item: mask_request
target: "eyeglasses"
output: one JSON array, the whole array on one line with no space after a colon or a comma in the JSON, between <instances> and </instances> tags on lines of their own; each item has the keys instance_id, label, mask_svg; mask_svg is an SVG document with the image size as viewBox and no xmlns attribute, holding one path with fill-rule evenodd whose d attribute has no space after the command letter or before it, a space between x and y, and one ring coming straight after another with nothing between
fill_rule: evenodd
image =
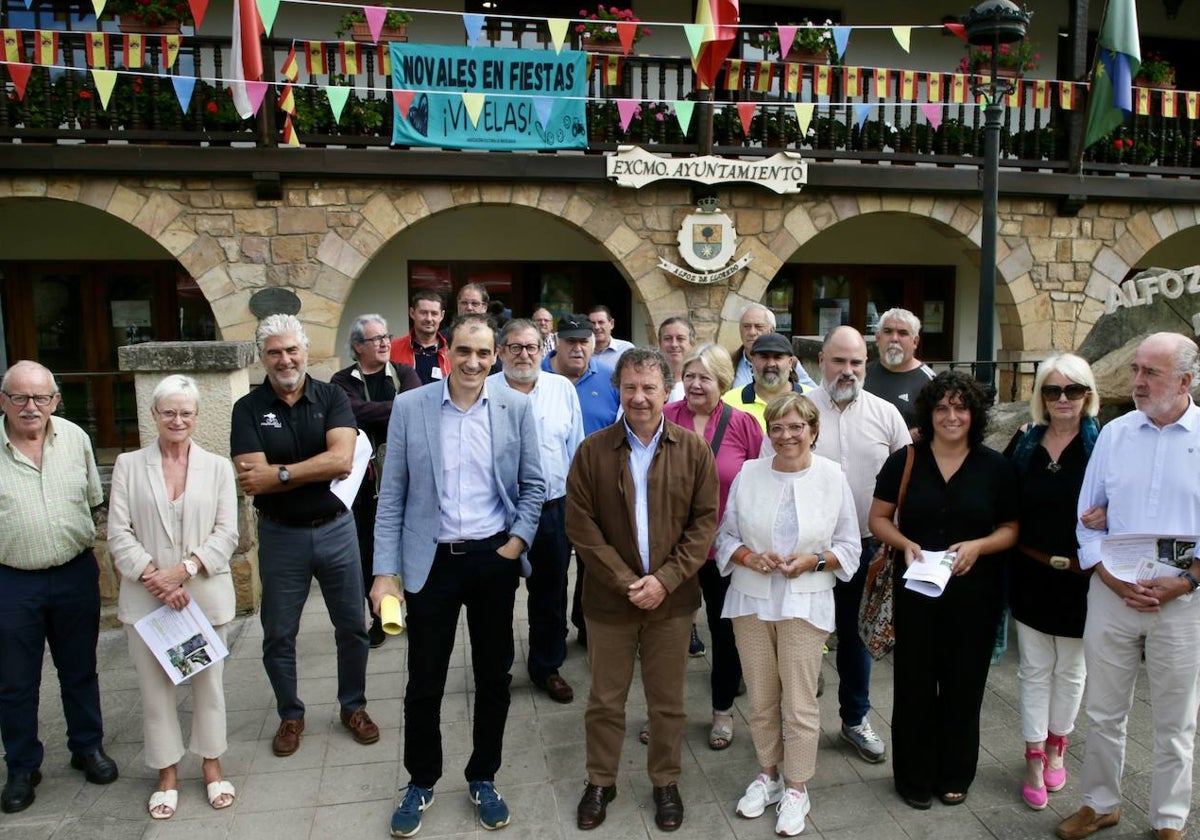
<instances>
[{"instance_id":1,"label":"eyeglasses","mask_svg":"<svg viewBox=\"0 0 1200 840\"><path fill-rule=\"evenodd\" d=\"M526 344L513 343L504 345L508 353L513 356L519 356L523 352L531 356L536 355L541 348L541 344Z\"/></svg>"},{"instance_id":2,"label":"eyeglasses","mask_svg":"<svg viewBox=\"0 0 1200 840\"><path fill-rule=\"evenodd\" d=\"M481 300L460 300L458 303L459 308L473 311L478 310L482 311L486 308L486 304Z\"/></svg>"},{"instance_id":3,"label":"eyeglasses","mask_svg":"<svg viewBox=\"0 0 1200 840\"><path fill-rule=\"evenodd\" d=\"M798 436L804 432L810 425L806 422L792 424L772 424L768 426L768 434L771 436L782 436L785 432L794 436Z\"/></svg>"},{"instance_id":4,"label":"eyeglasses","mask_svg":"<svg viewBox=\"0 0 1200 840\"><path fill-rule=\"evenodd\" d=\"M171 409L163 410L154 409L155 413L166 421L171 422L178 419L188 422L194 419L198 412L194 410L187 410L179 411Z\"/></svg>"},{"instance_id":5,"label":"eyeglasses","mask_svg":"<svg viewBox=\"0 0 1200 840\"><path fill-rule=\"evenodd\" d=\"M374 343L382 345L391 343L392 335L387 333L378 336L368 337L364 337L358 342L363 344Z\"/></svg>"},{"instance_id":6,"label":"eyeglasses","mask_svg":"<svg viewBox=\"0 0 1200 840\"><path fill-rule=\"evenodd\" d=\"M1071 401L1077 401L1082 399L1090 392L1090 388L1084 385L1074 383L1066 386L1054 385L1043 385L1041 389L1041 394L1044 400L1053 402L1057 401L1064 395Z\"/></svg>"},{"instance_id":7,"label":"eyeglasses","mask_svg":"<svg viewBox=\"0 0 1200 840\"><path fill-rule=\"evenodd\" d=\"M7 398L19 407L24 407L32 400L35 405L39 407L44 407L49 405L56 395L54 394L15 394L7 392L3 392Z\"/></svg>"}]
</instances>

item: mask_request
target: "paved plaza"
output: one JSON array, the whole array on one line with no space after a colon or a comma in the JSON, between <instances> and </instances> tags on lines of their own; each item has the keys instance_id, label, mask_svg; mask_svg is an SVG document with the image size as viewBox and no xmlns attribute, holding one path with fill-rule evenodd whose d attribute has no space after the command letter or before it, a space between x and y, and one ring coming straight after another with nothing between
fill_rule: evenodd
<instances>
[{"instance_id":1,"label":"paved plaza","mask_svg":"<svg viewBox=\"0 0 1200 840\"><path fill-rule=\"evenodd\" d=\"M383 733L376 745L358 746L337 720L334 635L316 587L304 613L298 642L301 695L307 704L306 732L296 755L275 758L270 743L279 719L261 661L261 628L256 616L236 618L231 630L231 657L225 672L230 747L221 763L238 790L235 806L217 813L205 802L197 757L183 759L178 813L168 822L151 821L145 807L157 773L143 765L140 701L123 631L103 632L99 652L107 751L120 765L121 779L106 788L91 785L69 767L56 681L48 661L43 686L40 732L47 748L35 804L24 813L0 816L2 840L176 838L191 840L344 840L388 837L388 822L406 775L400 763L406 640L396 637L370 655L367 707ZM992 670L985 701L979 774L965 805L917 812L904 805L892 791L890 764L868 765L839 740L833 656L825 661L826 691L820 702L823 732L815 779L809 784L813 805L803 837L828 839L973 838L1052 839L1055 824L1078 807L1078 772L1084 739L1081 725L1070 746L1068 786L1039 814L1020 802L1023 745L1020 738L1015 650ZM589 680L585 652L571 640L563 674L577 691L575 703L560 706L530 686L522 660L528 625L521 619L504 760L496 785L511 807L513 821L498 837L547 839L583 836L575 827L575 809L585 778L583 717ZM706 746L710 719L707 657L690 660L686 690L689 719L680 786L686 809L682 838L774 838L774 809L755 821L738 818L732 808L757 769L745 717L745 697L737 700L735 740L727 751L713 752ZM445 773L418 837L493 837L476 823L461 773L469 750L473 694L464 622L460 627L443 707ZM626 840L664 835L655 826L644 749L636 739L646 709L637 677L631 695L618 792L603 826L587 834L594 840ZM1096 835L1103 840L1147 837L1151 729L1145 677L1141 677L1130 728L1121 825ZM888 660L874 669L872 725L889 743L893 672ZM186 687L179 696L185 714L191 701ZM524 586L520 588L518 615L524 615Z\"/></svg>"}]
</instances>

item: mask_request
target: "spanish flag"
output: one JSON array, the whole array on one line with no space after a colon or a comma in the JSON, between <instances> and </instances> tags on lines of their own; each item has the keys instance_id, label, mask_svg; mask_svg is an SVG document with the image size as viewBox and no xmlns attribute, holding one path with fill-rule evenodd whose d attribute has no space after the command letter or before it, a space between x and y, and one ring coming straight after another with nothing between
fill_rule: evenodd
<instances>
[{"instance_id":1,"label":"spanish flag","mask_svg":"<svg viewBox=\"0 0 1200 840\"><path fill-rule=\"evenodd\" d=\"M278 109L293 116L296 112L296 107L294 94L292 85L288 84L283 89L278 99Z\"/></svg>"},{"instance_id":2,"label":"spanish flag","mask_svg":"<svg viewBox=\"0 0 1200 840\"><path fill-rule=\"evenodd\" d=\"M34 63L49 66L57 65L58 40L57 32L50 30L38 30L36 34Z\"/></svg>"},{"instance_id":3,"label":"spanish flag","mask_svg":"<svg viewBox=\"0 0 1200 840\"><path fill-rule=\"evenodd\" d=\"M86 34L85 51L86 60L89 67L107 68L109 49L109 35L102 32L91 32Z\"/></svg>"},{"instance_id":4,"label":"spanish flag","mask_svg":"<svg viewBox=\"0 0 1200 840\"><path fill-rule=\"evenodd\" d=\"M761 93L765 93L769 91L771 86L773 74L773 62L768 61L756 62L756 72L754 88L755 92Z\"/></svg>"},{"instance_id":5,"label":"spanish flag","mask_svg":"<svg viewBox=\"0 0 1200 840\"><path fill-rule=\"evenodd\" d=\"M741 89L744 69L743 61L739 59L731 59L728 63L728 70L726 76L725 89L730 90L736 90Z\"/></svg>"},{"instance_id":6,"label":"spanish flag","mask_svg":"<svg viewBox=\"0 0 1200 840\"><path fill-rule=\"evenodd\" d=\"M173 68L177 59L182 40L180 35L166 35L162 37L162 52L164 64L167 69Z\"/></svg>"},{"instance_id":7,"label":"spanish flag","mask_svg":"<svg viewBox=\"0 0 1200 840\"><path fill-rule=\"evenodd\" d=\"M360 72L361 60L361 48L359 44L354 42L341 42L339 46L339 50L341 58L342 72L347 75L356 75Z\"/></svg>"},{"instance_id":8,"label":"spanish flag","mask_svg":"<svg viewBox=\"0 0 1200 840\"><path fill-rule=\"evenodd\" d=\"M4 44L4 61L10 63L18 63L23 62L23 41L21 31L16 29L4 29L0 31L2 35Z\"/></svg>"},{"instance_id":9,"label":"spanish flag","mask_svg":"<svg viewBox=\"0 0 1200 840\"><path fill-rule=\"evenodd\" d=\"M929 103L939 103L943 102L943 76L939 73L926 73L927 87L927 98Z\"/></svg>"},{"instance_id":10,"label":"spanish flag","mask_svg":"<svg viewBox=\"0 0 1200 840\"><path fill-rule=\"evenodd\" d=\"M281 76L285 79L291 82L295 82L298 78L299 72L295 46L293 45L281 68Z\"/></svg>"},{"instance_id":11,"label":"spanish flag","mask_svg":"<svg viewBox=\"0 0 1200 840\"><path fill-rule=\"evenodd\" d=\"M801 81L801 71L800 64L789 62L785 64L784 77L785 75L785 90L787 94L794 95L799 93Z\"/></svg>"},{"instance_id":12,"label":"spanish flag","mask_svg":"<svg viewBox=\"0 0 1200 840\"><path fill-rule=\"evenodd\" d=\"M1042 80L1034 82L1034 95L1033 104L1035 109L1044 109L1049 107L1049 82Z\"/></svg>"},{"instance_id":13,"label":"spanish flag","mask_svg":"<svg viewBox=\"0 0 1200 840\"><path fill-rule=\"evenodd\" d=\"M845 97L850 98L855 98L861 95L861 68L857 67L845 67L844 72Z\"/></svg>"},{"instance_id":14,"label":"spanish flag","mask_svg":"<svg viewBox=\"0 0 1200 840\"><path fill-rule=\"evenodd\" d=\"M916 73L911 70L901 70L900 93L900 99L907 101L913 101L916 97Z\"/></svg>"},{"instance_id":15,"label":"spanish flag","mask_svg":"<svg viewBox=\"0 0 1200 840\"><path fill-rule=\"evenodd\" d=\"M324 43L320 41L305 41L306 70L312 75L322 75L326 73Z\"/></svg>"},{"instance_id":16,"label":"spanish flag","mask_svg":"<svg viewBox=\"0 0 1200 840\"><path fill-rule=\"evenodd\" d=\"M1059 101L1060 107L1064 110L1074 110L1076 101L1075 96L1075 84L1070 82L1062 82L1059 86Z\"/></svg>"},{"instance_id":17,"label":"spanish flag","mask_svg":"<svg viewBox=\"0 0 1200 840\"><path fill-rule=\"evenodd\" d=\"M283 144L289 146L298 148L300 144L290 113L285 119L282 134Z\"/></svg>"},{"instance_id":18,"label":"spanish flag","mask_svg":"<svg viewBox=\"0 0 1200 840\"><path fill-rule=\"evenodd\" d=\"M814 94L818 96L829 96L831 87L831 73L829 65L816 65L814 68Z\"/></svg>"},{"instance_id":19,"label":"spanish flag","mask_svg":"<svg viewBox=\"0 0 1200 840\"><path fill-rule=\"evenodd\" d=\"M967 99L967 77L962 74L950 74L951 78L951 91L950 102L958 104L965 103Z\"/></svg>"},{"instance_id":20,"label":"spanish flag","mask_svg":"<svg viewBox=\"0 0 1200 840\"><path fill-rule=\"evenodd\" d=\"M131 34L123 35L123 47L124 67L131 69L141 69L144 65L144 36L141 34Z\"/></svg>"},{"instance_id":21,"label":"spanish flag","mask_svg":"<svg viewBox=\"0 0 1200 840\"><path fill-rule=\"evenodd\" d=\"M1148 88L1134 88L1135 96L1135 114L1143 116L1150 115L1150 92Z\"/></svg>"},{"instance_id":22,"label":"spanish flag","mask_svg":"<svg viewBox=\"0 0 1200 840\"><path fill-rule=\"evenodd\" d=\"M1200 114L1200 92L1185 92L1185 107L1188 120L1196 120Z\"/></svg>"},{"instance_id":23,"label":"spanish flag","mask_svg":"<svg viewBox=\"0 0 1200 840\"><path fill-rule=\"evenodd\" d=\"M887 100L889 91L889 78L890 70L882 68L876 68L874 76L874 88L876 98L880 100Z\"/></svg>"},{"instance_id":24,"label":"spanish flag","mask_svg":"<svg viewBox=\"0 0 1200 840\"><path fill-rule=\"evenodd\" d=\"M1167 90L1161 90L1162 104L1161 113L1164 118L1177 118L1177 95L1175 91Z\"/></svg>"},{"instance_id":25,"label":"spanish flag","mask_svg":"<svg viewBox=\"0 0 1200 840\"><path fill-rule=\"evenodd\" d=\"M391 75L391 65L390 54L391 52L389 44L383 43L376 46L378 59L377 65L380 75L385 79L390 79Z\"/></svg>"}]
</instances>

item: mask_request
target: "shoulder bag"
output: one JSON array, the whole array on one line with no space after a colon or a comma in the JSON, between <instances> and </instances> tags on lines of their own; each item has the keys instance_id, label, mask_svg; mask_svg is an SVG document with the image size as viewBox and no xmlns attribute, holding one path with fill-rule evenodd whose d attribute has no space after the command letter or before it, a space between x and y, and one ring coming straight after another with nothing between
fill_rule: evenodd
<instances>
[{"instance_id":1,"label":"shoulder bag","mask_svg":"<svg viewBox=\"0 0 1200 840\"><path fill-rule=\"evenodd\" d=\"M894 568L896 549L882 542L868 565L863 596L860 606L858 624L859 635L872 658L878 660L890 653L895 645L894 612ZM910 444L907 448L906 461L893 520L898 523L900 511L908 486L914 459L914 447Z\"/></svg>"}]
</instances>

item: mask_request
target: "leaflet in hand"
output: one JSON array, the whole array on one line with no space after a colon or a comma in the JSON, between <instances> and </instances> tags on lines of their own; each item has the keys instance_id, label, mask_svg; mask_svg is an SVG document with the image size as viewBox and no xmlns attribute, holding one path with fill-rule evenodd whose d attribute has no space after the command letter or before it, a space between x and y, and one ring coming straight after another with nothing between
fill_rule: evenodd
<instances>
[{"instance_id":1,"label":"leaflet in hand","mask_svg":"<svg viewBox=\"0 0 1200 840\"><path fill-rule=\"evenodd\" d=\"M1101 560L1108 571L1120 580L1131 583L1153 578L1177 576L1180 571L1190 569L1194 560L1197 536L1171 536L1144 534L1105 535L1101 541Z\"/></svg>"},{"instance_id":2,"label":"leaflet in hand","mask_svg":"<svg viewBox=\"0 0 1200 840\"><path fill-rule=\"evenodd\" d=\"M193 599L180 611L164 605L136 622L134 627L175 684L179 684L228 655L227 649L214 629Z\"/></svg>"},{"instance_id":3,"label":"leaflet in hand","mask_svg":"<svg viewBox=\"0 0 1200 840\"><path fill-rule=\"evenodd\" d=\"M956 555L954 552L932 551L922 551L920 560L909 566L904 575L905 587L920 594L935 598L942 594L950 579Z\"/></svg>"}]
</instances>

